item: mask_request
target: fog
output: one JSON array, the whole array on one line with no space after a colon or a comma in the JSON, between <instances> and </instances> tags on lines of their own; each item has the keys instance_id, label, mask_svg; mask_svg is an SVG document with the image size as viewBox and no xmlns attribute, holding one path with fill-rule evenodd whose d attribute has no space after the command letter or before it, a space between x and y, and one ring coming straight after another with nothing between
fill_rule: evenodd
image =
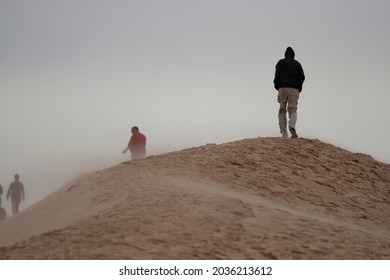
<instances>
[{"instance_id":1,"label":"fog","mask_svg":"<svg viewBox=\"0 0 390 280\"><path fill-rule=\"evenodd\" d=\"M379 160L390 164L390 151L387 144L390 137L387 109L390 99L386 83L390 74L389 1L292 1L218 0L183 1L179 0L156 1L98 1L0 0L0 139L0 182L5 193L15 173L19 173L26 189L26 200L21 206L21 211L40 200L80 174L106 168L130 159L130 155L121 153L129 141L131 127L137 125L148 138L147 153L151 155L212 143L221 143L255 137L279 137L276 95L273 85L275 64L282 57L287 46L291 46L304 69L306 78L299 101L297 130L300 137L315 138L355 152L368 154ZM10 215L10 204L2 196L3 205Z\"/></svg>"}]
</instances>

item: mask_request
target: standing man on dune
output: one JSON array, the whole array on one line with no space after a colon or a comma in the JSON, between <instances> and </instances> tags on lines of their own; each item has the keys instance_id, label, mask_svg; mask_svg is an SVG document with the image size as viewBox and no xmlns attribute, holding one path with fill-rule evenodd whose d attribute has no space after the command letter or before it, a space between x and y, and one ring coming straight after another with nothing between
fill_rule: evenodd
<instances>
[{"instance_id":1,"label":"standing man on dune","mask_svg":"<svg viewBox=\"0 0 390 280\"><path fill-rule=\"evenodd\" d=\"M129 149L131 153L131 159L140 159L146 157L146 139L145 135L139 132L139 128L135 126L131 128L131 131L132 135L129 142L127 147L123 151L123 153L126 153Z\"/></svg>"},{"instance_id":2,"label":"standing man on dune","mask_svg":"<svg viewBox=\"0 0 390 280\"><path fill-rule=\"evenodd\" d=\"M11 183L6 196L8 202L9 198L10 197L11 197L12 209L13 215L15 215L19 213L19 206L21 202L22 199L25 200L25 198L24 185L19 181L21 177L17 174L15 174L14 177L15 181Z\"/></svg>"},{"instance_id":3,"label":"standing man on dune","mask_svg":"<svg viewBox=\"0 0 390 280\"><path fill-rule=\"evenodd\" d=\"M295 53L291 47L288 47L285 52L285 58L278 61L275 72L274 85L275 89L278 90L278 101L280 105L278 117L279 121L280 132L282 133L282 137L286 138L288 137L287 126L287 110L289 115L288 127L293 139L298 137L296 130L297 114L297 108L299 95L302 90L303 83L305 79L304 71L300 63L294 59Z\"/></svg>"}]
</instances>

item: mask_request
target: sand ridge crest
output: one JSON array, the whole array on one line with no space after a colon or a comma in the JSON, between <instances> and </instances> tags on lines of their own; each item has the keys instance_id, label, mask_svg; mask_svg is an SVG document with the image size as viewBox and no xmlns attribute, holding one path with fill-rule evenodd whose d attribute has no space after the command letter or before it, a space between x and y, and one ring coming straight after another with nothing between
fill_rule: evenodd
<instances>
[{"instance_id":1,"label":"sand ridge crest","mask_svg":"<svg viewBox=\"0 0 390 280\"><path fill-rule=\"evenodd\" d=\"M257 138L237 141L219 145L211 144L161 155L151 156L145 159L125 162L110 168L86 175L66 186L39 204L0 224L0 258L9 259L281 259L390 259L390 166L376 161L366 154L355 154L318 140L302 139Z\"/></svg>"}]
</instances>

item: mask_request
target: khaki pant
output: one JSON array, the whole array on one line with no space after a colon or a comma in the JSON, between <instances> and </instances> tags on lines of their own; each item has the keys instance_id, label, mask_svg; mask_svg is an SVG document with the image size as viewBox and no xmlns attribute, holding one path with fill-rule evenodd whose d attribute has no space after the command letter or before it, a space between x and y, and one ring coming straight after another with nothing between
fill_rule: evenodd
<instances>
[{"instance_id":1,"label":"khaki pant","mask_svg":"<svg viewBox=\"0 0 390 280\"><path fill-rule=\"evenodd\" d=\"M278 102L280 103L279 114L278 113L279 120L280 132L282 133L287 132L287 117L286 115L288 110L289 116L289 120L288 124L289 128L295 128L297 120L297 108L299 96L299 90L292 88L279 88L278 93Z\"/></svg>"}]
</instances>

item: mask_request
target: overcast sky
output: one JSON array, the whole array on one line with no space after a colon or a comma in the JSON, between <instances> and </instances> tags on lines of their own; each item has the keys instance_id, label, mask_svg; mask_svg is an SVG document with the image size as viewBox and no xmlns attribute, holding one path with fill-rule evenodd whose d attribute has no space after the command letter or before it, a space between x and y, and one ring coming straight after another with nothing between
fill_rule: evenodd
<instances>
[{"instance_id":1,"label":"overcast sky","mask_svg":"<svg viewBox=\"0 0 390 280\"><path fill-rule=\"evenodd\" d=\"M130 155L121 154L129 139L131 126L137 125L148 138L148 154L156 154L211 143L221 143L253 137L279 137L277 93L273 86L275 63L284 56L286 46L291 46L304 69L306 78L299 101L297 131L300 137L317 139L356 152L370 154L377 160L390 163L390 130L388 112L390 97L387 81L390 77L390 1L366 0L287 1L234 0L0 0L0 183L6 191L15 173L19 173L26 188L27 201L20 207L24 209L63 185L81 173L108 167L129 159Z\"/></svg>"}]
</instances>

